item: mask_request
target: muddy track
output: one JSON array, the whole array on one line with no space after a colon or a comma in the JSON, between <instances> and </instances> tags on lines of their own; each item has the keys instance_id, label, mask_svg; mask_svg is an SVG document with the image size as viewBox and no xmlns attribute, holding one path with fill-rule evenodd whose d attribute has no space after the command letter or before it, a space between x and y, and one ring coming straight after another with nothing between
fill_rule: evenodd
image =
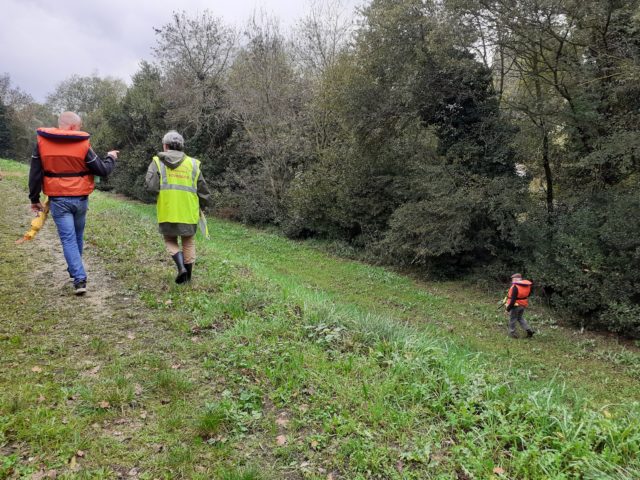
<instances>
[{"instance_id":1,"label":"muddy track","mask_svg":"<svg viewBox=\"0 0 640 480\"><path fill-rule=\"evenodd\" d=\"M88 292L83 296L75 296L73 284L68 274L60 242L53 219L49 217L43 228L33 240L16 246L15 241L28 229L32 216L25 193L18 190L8 182L0 182L0 194L6 203L0 214L0 223L2 230L0 241L2 248L9 252L5 261L21 261L27 267L28 283L34 286L27 291L16 292L16 297L27 297L18 301L25 301L37 291L44 305L43 314L57 315L57 322L51 330L41 333L59 338L65 345L80 333L84 338L99 337L111 344L131 346L131 337L145 337L151 341L157 334L160 326L148 320L153 314L105 268L91 243L90 235L85 234L85 245L83 259L88 278ZM91 208L87 215L87 225L98 220L92 215ZM81 352L76 352L70 351L82 356Z\"/></svg>"}]
</instances>

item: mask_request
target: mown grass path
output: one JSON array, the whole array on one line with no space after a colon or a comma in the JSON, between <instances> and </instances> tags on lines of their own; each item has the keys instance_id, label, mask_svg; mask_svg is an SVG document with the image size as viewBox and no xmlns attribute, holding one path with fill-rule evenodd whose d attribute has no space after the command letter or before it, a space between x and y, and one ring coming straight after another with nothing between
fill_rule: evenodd
<instances>
[{"instance_id":1,"label":"mown grass path","mask_svg":"<svg viewBox=\"0 0 640 480\"><path fill-rule=\"evenodd\" d=\"M565 382L572 388L580 390L597 405L617 404L640 400L640 358L637 348L621 345L616 338L565 328L544 307L536 308L536 298L531 299L532 306L527 312L527 317L538 333L532 340L515 341L506 335L507 319L503 311L496 308L497 303L504 295L507 288L487 293L473 285L462 282L421 282L385 269L334 257L300 243L289 241L279 236L225 222L211 220L209 227L215 234L210 245L202 244L205 250L223 252L226 257L250 266L252 270L305 300L318 298L331 301L346 309L379 314L424 329L425 334L449 339L472 350L490 354L497 370L518 370L533 382L540 379L543 384L552 379L559 383Z\"/></svg>"},{"instance_id":2,"label":"mown grass path","mask_svg":"<svg viewBox=\"0 0 640 480\"><path fill-rule=\"evenodd\" d=\"M172 283L173 271L155 227L154 208L99 193L92 195L86 239L90 291L86 298L73 297L51 220L36 241L17 247L13 243L28 225L25 166L0 160L0 169L8 175L0 183L4 206L0 213L0 269L4 280L0 285L0 478L220 478L225 479L490 478L636 478L640 471L640 407L631 403L638 398L638 354L603 337L580 335L558 326L549 315L538 312L533 322L541 333L531 341L511 341L505 337L504 318L496 313L492 297L459 283L422 284L386 270L336 258L306 245L226 222L210 219L211 241L199 240L194 284L181 288Z\"/></svg>"}]
</instances>

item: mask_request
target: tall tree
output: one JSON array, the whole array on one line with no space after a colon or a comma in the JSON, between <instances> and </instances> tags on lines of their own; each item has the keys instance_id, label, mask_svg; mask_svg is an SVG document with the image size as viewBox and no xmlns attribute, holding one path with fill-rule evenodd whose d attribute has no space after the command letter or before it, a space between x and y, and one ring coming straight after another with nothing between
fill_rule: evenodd
<instances>
[{"instance_id":1,"label":"tall tree","mask_svg":"<svg viewBox=\"0 0 640 480\"><path fill-rule=\"evenodd\" d=\"M253 172L253 180L261 193L248 196L255 208L246 211L252 214L255 220L281 222L284 211L284 200L287 189L299 163L303 161L306 154L308 140L301 133L304 119L301 114L303 107L303 90L300 82L294 71L291 53L276 21L264 14L254 16L244 32L246 44L242 49L232 67L229 81L231 104L237 119L250 143L251 156L258 162L246 171Z\"/></svg>"},{"instance_id":2,"label":"tall tree","mask_svg":"<svg viewBox=\"0 0 640 480\"><path fill-rule=\"evenodd\" d=\"M224 82L230 65L234 58L237 44L237 33L206 9L198 15L190 16L185 12L175 12L172 16L171 21L156 30L157 44L153 51L163 77L163 87L168 106L167 119L170 124L182 131L189 140L188 147L202 153L217 149L230 133L230 122L224 89Z\"/></svg>"},{"instance_id":3,"label":"tall tree","mask_svg":"<svg viewBox=\"0 0 640 480\"><path fill-rule=\"evenodd\" d=\"M379 244L386 257L397 262L425 264L436 262L467 264L473 258L485 261L509 243L513 235L515 203L508 201L517 193L519 186L508 147L509 130L500 117L489 70L456 45L454 33L438 2L375 0L364 11L364 24L357 30L355 47L335 69L340 76L333 103L339 119L342 143L326 152L320 165L304 175L294 193L302 216L327 223L314 226L325 231L338 231L370 246ZM317 215L313 203L324 208L333 203L331 217ZM319 198L318 194L330 196L326 201Z\"/></svg>"},{"instance_id":4,"label":"tall tree","mask_svg":"<svg viewBox=\"0 0 640 480\"><path fill-rule=\"evenodd\" d=\"M316 150L315 156L321 155L321 151L336 139L337 130L334 110L331 106L331 100L334 77L332 73L338 62L341 54L346 51L353 36L355 24L352 12L348 11L343 0L312 0L309 13L298 23L294 33L292 44L295 67L301 77L301 85L307 92L306 114L308 118L309 129L304 133L312 140Z\"/></svg>"},{"instance_id":5,"label":"tall tree","mask_svg":"<svg viewBox=\"0 0 640 480\"><path fill-rule=\"evenodd\" d=\"M159 68L146 62L142 62L139 69L133 77L131 86L124 97L114 109L105 112L108 123L117 146L122 150L121 155L122 159L110 179L111 185L123 193L142 200L151 200L150 196L144 189L144 177L148 165L153 155L161 149L161 140L168 127L165 122L167 107Z\"/></svg>"},{"instance_id":6,"label":"tall tree","mask_svg":"<svg viewBox=\"0 0 640 480\"><path fill-rule=\"evenodd\" d=\"M110 77L103 78L96 74L89 76L85 76L73 75L67 79L58 84L52 93L47 96L47 104L54 113L59 113L63 111L74 111L81 115L86 116L100 110L105 102L111 99L118 101L123 97L127 89L126 85L122 80Z\"/></svg>"},{"instance_id":7,"label":"tall tree","mask_svg":"<svg viewBox=\"0 0 640 480\"><path fill-rule=\"evenodd\" d=\"M8 158L12 157L14 153L12 136L11 133L10 119L7 113L7 109L4 104L0 101L0 157Z\"/></svg>"},{"instance_id":8,"label":"tall tree","mask_svg":"<svg viewBox=\"0 0 640 480\"><path fill-rule=\"evenodd\" d=\"M6 108L5 114L10 130L12 150L14 158L26 160L30 158L35 141L34 131L38 127L52 124L53 117L47 108L35 102L31 96L18 87L13 86L9 74L0 75L0 101Z\"/></svg>"}]
</instances>

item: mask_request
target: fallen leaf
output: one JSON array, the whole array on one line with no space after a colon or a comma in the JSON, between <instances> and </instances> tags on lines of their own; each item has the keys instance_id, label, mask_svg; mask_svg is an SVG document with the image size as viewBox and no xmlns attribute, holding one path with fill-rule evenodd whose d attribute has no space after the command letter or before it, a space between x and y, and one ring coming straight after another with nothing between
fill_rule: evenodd
<instances>
[{"instance_id":1,"label":"fallen leaf","mask_svg":"<svg viewBox=\"0 0 640 480\"><path fill-rule=\"evenodd\" d=\"M77 462L75 454L74 456L72 456L70 461L69 463L69 467L71 470L75 470L77 467Z\"/></svg>"},{"instance_id":2,"label":"fallen leaf","mask_svg":"<svg viewBox=\"0 0 640 480\"><path fill-rule=\"evenodd\" d=\"M46 399L42 394L38 397L37 402L39 403L43 403Z\"/></svg>"},{"instance_id":3,"label":"fallen leaf","mask_svg":"<svg viewBox=\"0 0 640 480\"><path fill-rule=\"evenodd\" d=\"M285 435L280 435L276 437L277 444L281 446L286 444L287 443L287 439Z\"/></svg>"},{"instance_id":4,"label":"fallen leaf","mask_svg":"<svg viewBox=\"0 0 640 480\"><path fill-rule=\"evenodd\" d=\"M281 415L276 420L276 424L281 427L286 428L290 422L288 418L285 417L287 416Z\"/></svg>"},{"instance_id":5,"label":"fallen leaf","mask_svg":"<svg viewBox=\"0 0 640 480\"><path fill-rule=\"evenodd\" d=\"M319 442L315 440L312 440L310 444L311 448L315 450L318 448L319 444Z\"/></svg>"},{"instance_id":6,"label":"fallen leaf","mask_svg":"<svg viewBox=\"0 0 640 480\"><path fill-rule=\"evenodd\" d=\"M132 340L136 338L134 334L130 333L128 335L127 333L127 338L130 340Z\"/></svg>"},{"instance_id":7,"label":"fallen leaf","mask_svg":"<svg viewBox=\"0 0 640 480\"><path fill-rule=\"evenodd\" d=\"M101 366L99 365L89 370L89 374L92 375L97 375L98 371L99 372L101 368Z\"/></svg>"},{"instance_id":8,"label":"fallen leaf","mask_svg":"<svg viewBox=\"0 0 640 480\"><path fill-rule=\"evenodd\" d=\"M140 418L142 419L146 419L147 417L147 413L148 412L144 411L140 413Z\"/></svg>"},{"instance_id":9,"label":"fallen leaf","mask_svg":"<svg viewBox=\"0 0 640 480\"><path fill-rule=\"evenodd\" d=\"M43 470L41 470L37 472L32 474L31 479L32 480L54 479L58 478L57 477L57 470L51 470L47 471Z\"/></svg>"},{"instance_id":10,"label":"fallen leaf","mask_svg":"<svg viewBox=\"0 0 640 480\"><path fill-rule=\"evenodd\" d=\"M110 407L110 403L107 401L102 401L98 404L100 408L107 409Z\"/></svg>"},{"instance_id":11,"label":"fallen leaf","mask_svg":"<svg viewBox=\"0 0 640 480\"><path fill-rule=\"evenodd\" d=\"M40 373L42 372L42 368L38 366L35 366L30 370L35 373Z\"/></svg>"},{"instance_id":12,"label":"fallen leaf","mask_svg":"<svg viewBox=\"0 0 640 480\"><path fill-rule=\"evenodd\" d=\"M303 413L307 412L309 408L310 407L306 404L302 404L299 406L299 410Z\"/></svg>"},{"instance_id":13,"label":"fallen leaf","mask_svg":"<svg viewBox=\"0 0 640 480\"><path fill-rule=\"evenodd\" d=\"M136 383L134 386L134 392L137 397L143 393L143 387L139 384Z\"/></svg>"},{"instance_id":14,"label":"fallen leaf","mask_svg":"<svg viewBox=\"0 0 640 480\"><path fill-rule=\"evenodd\" d=\"M496 475L501 475L505 473L504 469L500 467L496 467L493 469L493 473L498 474Z\"/></svg>"},{"instance_id":15,"label":"fallen leaf","mask_svg":"<svg viewBox=\"0 0 640 480\"><path fill-rule=\"evenodd\" d=\"M76 452L76 456L80 458L84 458L85 456L85 452L81 450L79 450Z\"/></svg>"},{"instance_id":16,"label":"fallen leaf","mask_svg":"<svg viewBox=\"0 0 640 480\"><path fill-rule=\"evenodd\" d=\"M333 473L329 473L326 478L326 480L335 480L335 477Z\"/></svg>"},{"instance_id":17,"label":"fallen leaf","mask_svg":"<svg viewBox=\"0 0 640 480\"><path fill-rule=\"evenodd\" d=\"M175 364L170 367L175 370L182 368L181 367L181 365L179 364Z\"/></svg>"},{"instance_id":18,"label":"fallen leaf","mask_svg":"<svg viewBox=\"0 0 640 480\"><path fill-rule=\"evenodd\" d=\"M173 304L171 303L173 303L171 299L169 299L165 301L164 304L168 306L171 305Z\"/></svg>"}]
</instances>

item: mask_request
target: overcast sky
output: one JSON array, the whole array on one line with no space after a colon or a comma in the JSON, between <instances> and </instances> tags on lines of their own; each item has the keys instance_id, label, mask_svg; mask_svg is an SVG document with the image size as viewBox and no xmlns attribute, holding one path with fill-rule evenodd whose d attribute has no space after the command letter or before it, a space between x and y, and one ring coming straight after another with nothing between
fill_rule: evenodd
<instances>
[{"instance_id":1,"label":"overcast sky","mask_svg":"<svg viewBox=\"0 0 640 480\"><path fill-rule=\"evenodd\" d=\"M173 11L182 10L195 14L207 9L230 25L243 26L256 9L262 9L279 18L284 29L291 27L307 10L308 0L92 0L65 2L50 0L0 0L3 23L0 29L0 74L9 73L13 84L30 94L38 101L43 101L58 83L73 74L109 76L119 77L128 82L142 59L152 59L151 49L155 44L154 27L160 27L168 22ZM349 7L361 4L361 0L346 0Z\"/></svg>"}]
</instances>

